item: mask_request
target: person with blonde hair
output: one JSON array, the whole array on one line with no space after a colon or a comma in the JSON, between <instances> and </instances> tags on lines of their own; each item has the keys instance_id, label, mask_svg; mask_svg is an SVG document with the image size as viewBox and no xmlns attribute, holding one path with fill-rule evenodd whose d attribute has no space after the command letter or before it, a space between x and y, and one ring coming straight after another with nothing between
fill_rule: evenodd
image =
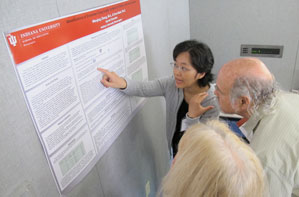
<instances>
[{"instance_id":1,"label":"person with blonde hair","mask_svg":"<svg viewBox=\"0 0 299 197\"><path fill-rule=\"evenodd\" d=\"M179 144L179 149L173 164L170 170L163 180L159 195L165 197L190 197L205 196L209 197L218 196L228 197L251 196L258 197L267 196L266 184L262 167L259 160L250 147L246 144L231 131L226 124L216 120L211 120L204 124L199 123L189 128L183 136Z\"/></svg>"}]
</instances>

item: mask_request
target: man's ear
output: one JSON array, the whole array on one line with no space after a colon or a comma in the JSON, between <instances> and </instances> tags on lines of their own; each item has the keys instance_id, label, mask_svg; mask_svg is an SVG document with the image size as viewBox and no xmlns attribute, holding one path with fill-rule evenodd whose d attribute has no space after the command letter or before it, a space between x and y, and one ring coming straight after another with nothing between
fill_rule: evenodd
<instances>
[{"instance_id":1,"label":"man's ear","mask_svg":"<svg viewBox=\"0 0 299 197\"><path fill-rule=\"evenodd\" d=\"M197 73L196 78L196 79L200 79L204 77L206 73L204 72L202 73Z\"/></svg>"},{"instance_id":2,"label":"man's ear","mask_svg":"<svg viewBox=\"0 0 299 197\"><path fill-rule=\"evenodd\" d=\"M250 98L246 96L241 96L239 99L238 103L239 105L239 109L242 111L248 111L248 110L250 106Z\"/></svg>"},{"instance_id":3,"label":"man's ear","mask_svg":"<svg viewBox=\"0 0 299 197\"><path fill-rule=\"evenodd\" d=\"M249 116L250 118L249 113L250 115L249 110L251 106L251 101L249 97L245 96L242 96L238 98L232 103L233 110L234 108L235 113L241 115L241 116L249 118Z\"/></svg>"}]
</instances>

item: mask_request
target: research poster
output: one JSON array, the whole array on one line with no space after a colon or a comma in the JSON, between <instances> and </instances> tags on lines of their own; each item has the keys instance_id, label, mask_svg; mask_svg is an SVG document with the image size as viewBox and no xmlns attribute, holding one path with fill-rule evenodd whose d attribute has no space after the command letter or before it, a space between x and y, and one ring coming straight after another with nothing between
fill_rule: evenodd
<instances>
[{"instance_id":1,"label":"research poster","mask_svg":"<svg viewBox=\"0 0 299 197\"><path fill-rule=\"evenodd\" d=\"M148 79L144 41L139 0L123 1L38 24L4 33L16 73L35 127L50 167L52 173L60 193L66 193L85 176L107 150L132 118L144 101L140 99L129 97L117 90L104 87L100 82L102 75L96 68L101 67L115 72L121 76L125 76L135 80L143 81Z\"/></svg>"}]
</instances>

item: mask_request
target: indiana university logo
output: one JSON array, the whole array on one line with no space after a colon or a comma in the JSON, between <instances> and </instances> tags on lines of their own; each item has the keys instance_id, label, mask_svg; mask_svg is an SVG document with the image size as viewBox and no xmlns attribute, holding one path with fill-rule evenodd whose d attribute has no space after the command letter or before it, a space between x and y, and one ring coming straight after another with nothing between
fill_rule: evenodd
<instances>
[{"instance_id":1,"label":"indiana university logo","mask_svg":"<svg viewBox=\"0 0 299 197\"><path fill-rule=\"evenodd\" d=\"M10 43L10 44L14 46L15 47L17 43L16 36L11 35L10 34L8 38Z\"/></svg>"}]
</instances>

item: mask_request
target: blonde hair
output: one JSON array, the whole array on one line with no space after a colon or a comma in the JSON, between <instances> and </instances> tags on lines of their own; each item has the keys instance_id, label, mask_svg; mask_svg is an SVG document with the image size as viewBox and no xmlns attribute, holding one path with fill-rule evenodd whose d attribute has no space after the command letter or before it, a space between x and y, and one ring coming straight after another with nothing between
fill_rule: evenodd
<instances>
[{"instance_id":1,"label":"blonde hair","mask_svg":"<svg viewBox=\"0 0 299 197\"><path fill-rule=\"evenodd\" d=\"M250 147L243 142L235 135L231 131L226 124L216 120L209 121L205 124L200 123L188 129L182 138L179 144L178 154L175 159L175 162L168 173L163 179L161 188L159 194L165 197L171 197L182 196L186 197L201 196L214 197L212 196L234 197L245 196L243 197L252 196L257 197L266 196L265 181L262 167L259 160Z\"/></svg>"}]
</instances>

